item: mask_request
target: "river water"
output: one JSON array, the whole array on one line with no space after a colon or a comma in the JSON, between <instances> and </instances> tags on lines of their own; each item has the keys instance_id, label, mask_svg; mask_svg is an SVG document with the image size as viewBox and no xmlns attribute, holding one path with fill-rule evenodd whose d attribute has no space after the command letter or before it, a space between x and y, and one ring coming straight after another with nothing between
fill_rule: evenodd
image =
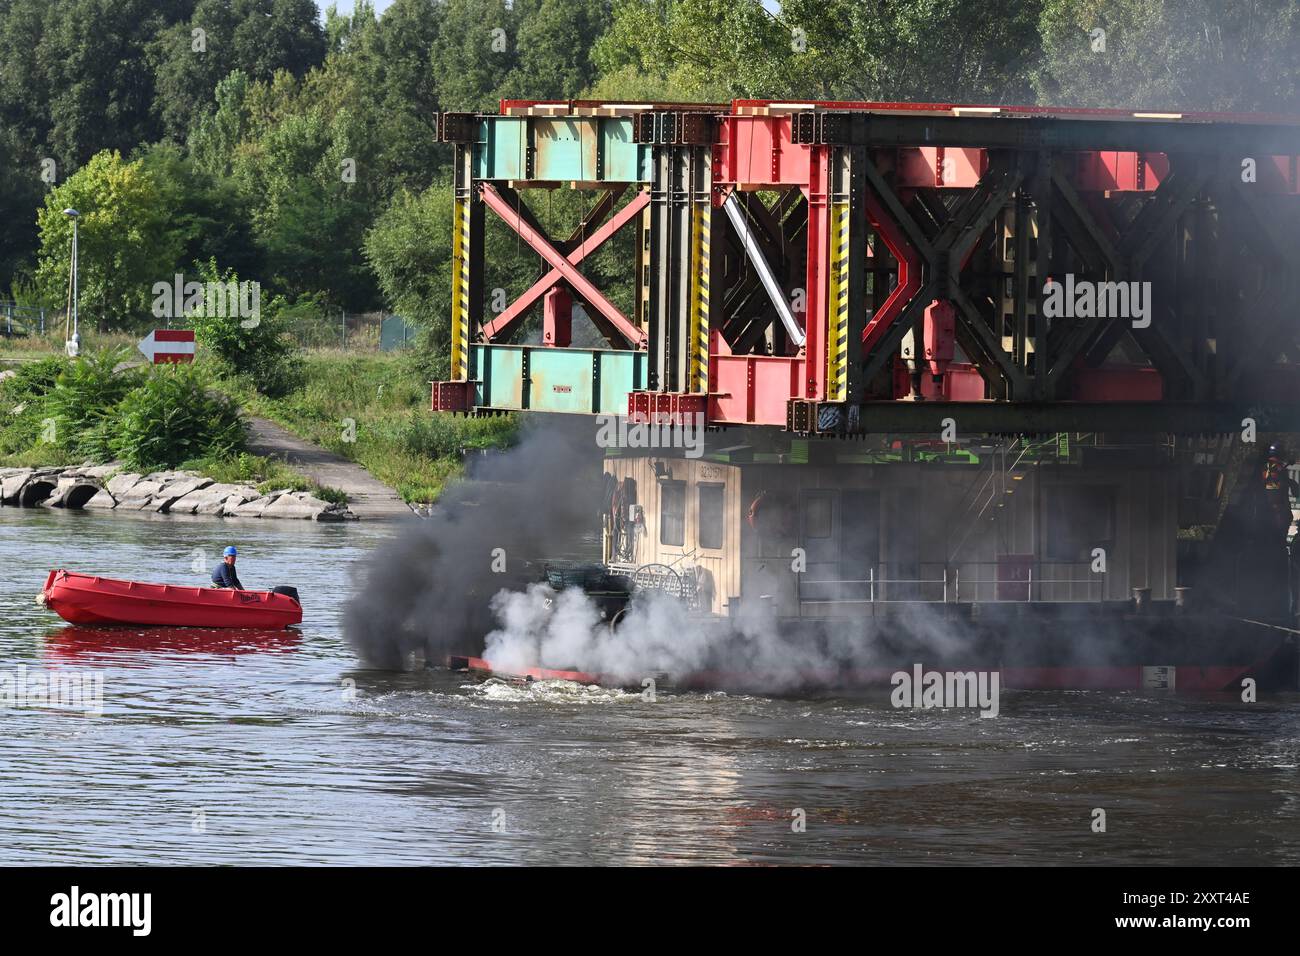
<instances>
[{"instance_id":1,"label":"river water","mask_svg":"<svg viewBox=\"0 0 1300 956\"><path fill-rule=\"evenodd\" d=\"M359 565L395 531L390 527L0 509L0 674L32 683L50 671L102 680L102 705L75 710L27 704L0 709L0 864L551 864L1114 863L1297 864L1300 859L1300 703L1294 695L1245 705L1234 698L1102 693L1003 693L1001 717L981 720L973 711L899 711L885 697L787 699L660 691L653 703L636 694L560 683L519 686L440 671L399 674L362 670L340 633L340 615ZM103 631L69 627L33 603L50 567L155 581L202 584L222 546L239 545L241 580L251 588L293 583L302 595L306 616L300 633ZM1105 810L1105 832L1094 832L1095 809Z\"/></svg>"}]
</instances>

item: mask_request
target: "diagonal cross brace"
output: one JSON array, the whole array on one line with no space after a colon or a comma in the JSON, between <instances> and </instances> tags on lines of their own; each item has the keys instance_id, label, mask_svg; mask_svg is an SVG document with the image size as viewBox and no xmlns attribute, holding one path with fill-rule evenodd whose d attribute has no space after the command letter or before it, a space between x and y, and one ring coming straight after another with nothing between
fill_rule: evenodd
<instances>
[{"instance_id":1,"label":"diagonal cross brace","mask_svg":"<svg viewBox=\"0 0 1300 956\"><path fill-rule=\"evenodd\" d=\"M599 289L575 268L574 262L581 260L650 202L648 193L641 193L618 214L569 254L578 258L573 261L560 253L548 238L528 224L526 220L502 198L493 185L485 182L481 187L481 195L486 206L491 209L552 267L552 272L532 286L524 296L530 295L536 290L534 301L561 277L607 321L611 324L629 345L636 348L643 347L647 342L646 333L628 320L604 295ZM498 325L507 313L503 313L491 325ZM599 243L594 240L604 233Z\"/></svg>"},{"instance_id":2,"label":"diagonal cross brace","mask_svg":"<svg viewBox=\"0 0 1300 956\"><path fill-rule=\"evenodd\" d=\"M863 377L868 380L889 360L917 315L936 297L950 299L959 308L963 321L958 330L970 345L979 344L979 354L973 356L987 373L995 370L1003 376L1013 395L1025 395L1027 384L1024 376L1002 349L975 306L961 290L958 279L964 263L980 234L1024 178L1020 169L992 169L982 178L980 187L965 200L932 243L926 239L922 231L872 164L866 164L866 177L882 208L927 266L928 279L886 329L881 329L864 368Z\"/></svg>"},{"instance_id":3,"label":"diagonal cross brace","mask_svg":"<svg viewBox=\"0 0 1300 956\"><path fill-rule=\"evenodd\" d=\"M546 292L562 278L561 272L553 267L548 273L539 279L504 311L483 326L483 335L489 341L493 341L507 334L511 329ZM637 196L613 218L584 238L572 240L572 248L565 257L571 265L575 266L605 243L649 203L649 194L643 192Z\"/></svg>"}]
</instances>

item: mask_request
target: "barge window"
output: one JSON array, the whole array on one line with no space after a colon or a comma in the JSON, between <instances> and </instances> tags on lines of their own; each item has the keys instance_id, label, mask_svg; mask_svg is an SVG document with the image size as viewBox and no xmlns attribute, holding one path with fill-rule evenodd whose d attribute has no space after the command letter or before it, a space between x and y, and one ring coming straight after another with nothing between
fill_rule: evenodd
<instances>
[{"instance_id":1,"label":"barge window","mask_svg":"<svg viewBox=\"0 0 1300 956\"><path fill-rule=\"evenodd\" d=\"M679 547L684 545L685 510L685 483L681 481L665 481L660 483L660 501L659 534L660 544Z\"/></svg>"},{"instance_id":2,"label":"barge window","mask_svg":"<svg viewBox=\"0 0 1300 956\"><path fill-rule=\"evenodd\" d=\"M725 488L724 484L702 483L698 485L698 546L703 549L717 550L723 548L724 536L724 508Z\"/></svg>"}]
</instances>

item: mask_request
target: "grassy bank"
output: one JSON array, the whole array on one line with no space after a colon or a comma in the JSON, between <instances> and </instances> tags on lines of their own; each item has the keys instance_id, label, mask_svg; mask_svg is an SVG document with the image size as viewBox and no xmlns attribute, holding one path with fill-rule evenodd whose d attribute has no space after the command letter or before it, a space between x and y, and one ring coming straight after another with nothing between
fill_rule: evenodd
<instances>
[{"instance_id":1,"label":"grassy bank","mask_svg":"<svg viewBox=\"0 0 1300 956\"><path fill-rule=\"evenodd\" d=\"M412 503L436 501L448 481L460 473L464 450L507 446L514 440L517 424L513 417L479 419L429 412L429 386L411 354L355 353L325 350L305 354L303 385L283 398L269 399L257 393L243 380L224 379L219 385L249 412L271 419L299 436L356 462Z\"/></svg>"},{"instance_id":2,"label":"grassy bank","mask_svg":"<svg viewBox=\"0 0 1300 956\"><path fill-rule=\"evenodd\" d=\"M76 362L51 349L31 349L18 361L0 357L0 467L45 467L122 462L121 470L142 472L172 469L192 471L221 482L256 485L261 491L284 489L310 492L331 503L346 500L340 491L322 486L280 461L247 454L237 412L227 401L211 393L211 379L200 369L122 368L127 349L85 352Z\"/></svg>"}]
</instances>

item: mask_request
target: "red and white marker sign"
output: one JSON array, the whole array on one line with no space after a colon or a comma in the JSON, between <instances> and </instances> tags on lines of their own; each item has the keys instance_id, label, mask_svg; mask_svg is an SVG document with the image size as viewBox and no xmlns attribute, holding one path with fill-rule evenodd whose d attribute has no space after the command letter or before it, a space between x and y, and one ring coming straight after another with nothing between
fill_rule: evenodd
<instances>
[{"instance_id":1,"label":"red and white marker sign","mask_svg":"<svg viewBox=\"0 0 1300 956\"><path fill-rule=\"evenodd\" d=\"M138 344L139 351L154 364L175 363L190 363L194 361L195 351L195 335L193 330L174 330L156 329Z\"/></svg>"}]
</instances>

